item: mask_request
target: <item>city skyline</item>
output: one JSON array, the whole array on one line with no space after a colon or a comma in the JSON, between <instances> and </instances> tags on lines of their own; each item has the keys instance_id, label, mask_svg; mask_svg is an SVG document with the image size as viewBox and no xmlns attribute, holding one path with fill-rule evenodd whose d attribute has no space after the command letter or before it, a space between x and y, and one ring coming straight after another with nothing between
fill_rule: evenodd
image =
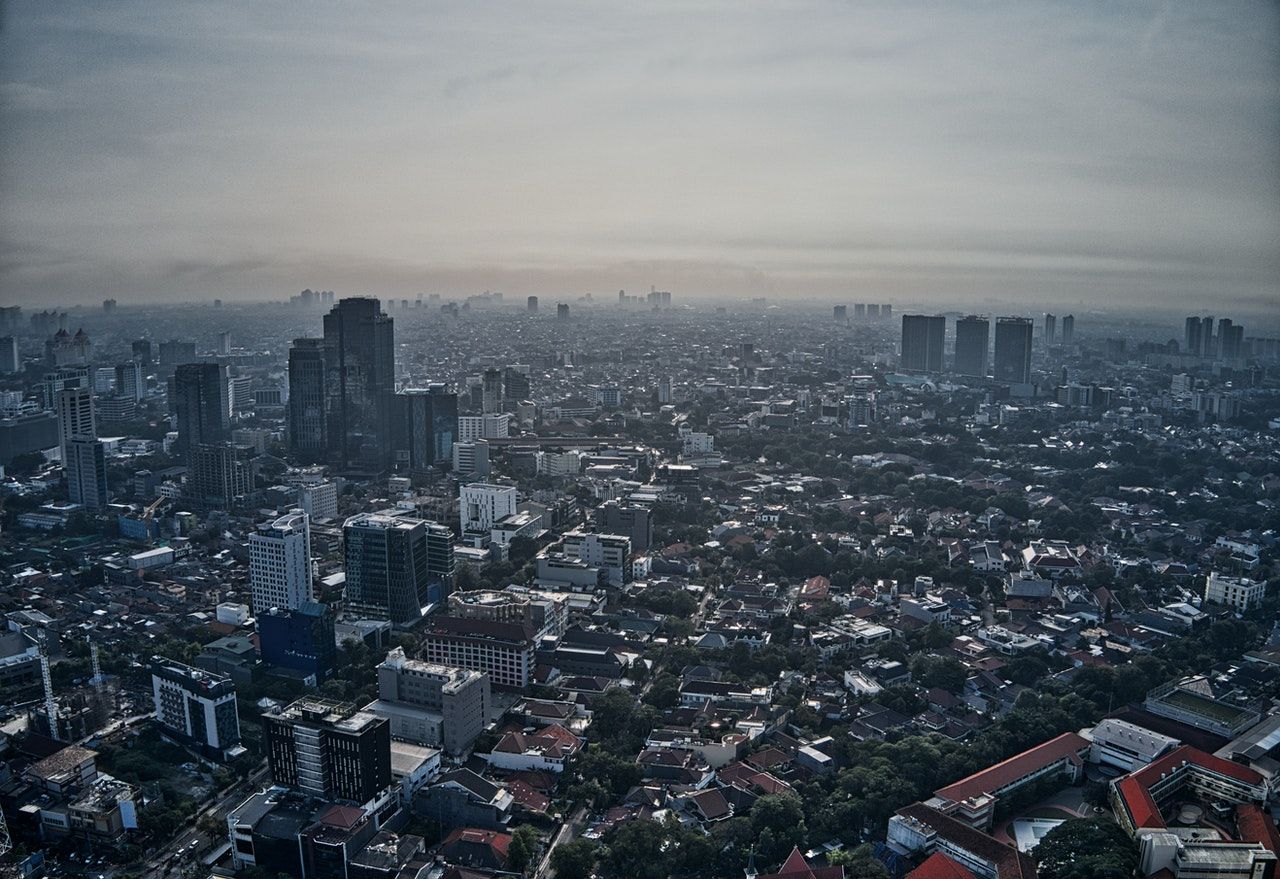
<instances>
[{"instance_id":1,"label":"city skyline","mask_svg":"<svg viewBox=\"0 0 1280 879\"><path fill-rule=\"evenodd\" d=\"M990 298L1075 307L1138 299L1178 310L1211 300L1220 310L1261 311L1274 304L1279 274L1280 196L1276 164L1276 8L1265 4L1059 8L1005 4L982 8L808 5L792 12L731 6L549 8L513 23L500 9L382 7L376 21L336 8L289 20L257 10L203 6L154 17L145 3L48 7L8 4L0 51L0 300L11 303L279 299L307 285L381 297L494 289L553 298L659 286L690 300L711 297L972 302Z\"/></svg>"}]
</instances>

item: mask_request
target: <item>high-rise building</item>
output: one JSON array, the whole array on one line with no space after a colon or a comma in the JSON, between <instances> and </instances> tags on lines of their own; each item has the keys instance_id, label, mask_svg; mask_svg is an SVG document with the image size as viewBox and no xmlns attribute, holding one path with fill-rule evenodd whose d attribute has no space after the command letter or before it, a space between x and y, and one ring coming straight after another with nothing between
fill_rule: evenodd
<instances>
[{"instance_id":1,"label":"high-rise building","mask_svg":"<svg viewBox=\"0 0 1280 879\"><path fill-rule=\"evenodd\" d=\"M310 531L308 514L299 509L295 509L271 522L262 523L249 537L249 567L253 610L259 614L273 608L293 610L313 600Z\"/></svg>"},{"instance_id":2,"label":"high-rise building","mask_svg":"<svg viewBox=\"0 0 1280 879\"><path fill-rule=\"evenodd\" d=\"M298 504L311 520L336 518L338 512L337 501L337 487L335 483L328 481L303 485L298 487Z\"/></svg>"},{"instance_id":3,"label":"high-rise building","mask_svg":"<svg viewBox=\"0 0 1280 879\"><path fill-rule=\"evenodd\" d=\"M1221 359L1228 360L1239 358L1243 354L1244 326L1237 324L1232 324L1221 332L1219 342L1219 350Z\"/></svg>"},{"instance_id":4,"label":"high-rise building","mask_svg":"<svg viewBox=\"0 0 1280 879\"><path fill-rule=\"evenodd\" d=\"M646 551L653 541L653 528L650 508L639 505L610 500L597 507L594 512L594 517L597 528L606 533L624 535L629 537L632 547L637 551Z\"/></svg>"},{"instance_id":5,"label":"high-rise building","mask_svg":"<svg viewBox=\"0 0 1280 879\"><path fill-rule=\"evenodd\" d=\"M389 465L391 457L392 399L394 392L394 321L382 311L376 298L359 297L340 300L324 318L324 338L327 378L325 383L331 459L345 467L380 471Z\"/></svg>"},{"instance_id":6,"label":"high-rise building","mask_svg":"<svg viewBox=\"0 0 1280 879\"><path fill-rule=\"evenodd\" d=\"M422 642L422 658L428 662L460 667L486 672L493 687L523 690L531 684L536 666L536 643L532 627L525 623L503 622L446 615L432 617L426 624Z\"/></svg>"},{"instance_id":7,"label":"high-rise building","mask_svg":"<svg viewBox=\"0 0 1280 879\"><path fill-rule=\"evenodd\" d=\"M222 508L233 506L253 492L253 474L249 459L250 448L227 443L206 443L192 447L189 452L188 496L207 507Z\"/></svg>"},{"instance_id":8,"label":"high-rise building","mask_svg":"<svg viewBox=\"0 0 1280 879\"><path fill-rule=\"evenodd\" d=\"M975 377L986 377L988 373L990 338L990 322L986 317L976 316L967 316L957 320L956 328L954 370L957 374Z\"/></svg>"},{"instance_id":9,"label":"high-rise building","mask_svg":"<svg viewBox=\"0 0 1280 879\"><path fill-rule=\"evenodd\" d=\"M526 305L528 314L536 314L538 311L538 307L539 301L537 296L528 296Z\"/></svg>"},{"instance_id":10,"label":"high-rise building","mask_svg":"<svg viewBox=\"0 0 1280 879\"><path fill-rule=\"evenodd\" d=\"M911 372L941 372L943 364L943 348L945 332L945 316L911 315L903 315L902 321L901 354L900 363L903 370Z\"/></svg>"},{"instance_id":11,"label":"high-rise building","mask_svg":"<svg viewBox=\"0 0 1280 879\"><path fill-rule=\"evenodd\" d=\"M323 800L342 800L363 805L380 799L392 783L390 725L386 719L357 709L354 705L307 697L295 702L277 712L263 715L265 742L271 774L274 781Z\"/></svg>"},{"instance_id":12,"label":"high-rise building","mask_svg":"<svg viewBox=\"0 0 1280 879\"><path fill-rule=\"evenodd\" d=\"M307 463L315 463L325 459L329 451L329 421L326 411L327 400L326 387L327 376L324 339L303 337L294 340L288 356L288 446L293 459Z\"/></svg>"},{"instance_id":13,"label":"high-rise building","mask_svg":"<svg viewBox=\"0 0 1280 879\"><path fill-rule=\"evenodd\" d=\"M496 368L485 369L482 379L482 412L488 414L501 412L504 397L503 388L503 376L502 371Z\"/></svg>"},{"instance_id":14,"label":"high-rise building","mask_svg":"<svg viewBox=\"0 0 1280 879\"><path fill-rule=\"evenodd\" d=\"M56 394L56 407L59 429L59 437L62 460L65 466L70 452L69 445L72 439L97 439L92 391L86 386L64 388Z\"/></svg>"},{"instance_id":15,"label":"high-rise building","mask_svg":"<svg viewBox=\"0 0 1280 879\"><path fill-rule=\"evenodd\" d=\"M1015 317L1003 317L996 320L994 344L993 370L995 381L1013 384L1028 384L1031 379L1031 363L1033 328L1033 323L1030 319Z\"/></svg>"},{"instance_id":16,"label":"high-rise building","mask_svg":"<svg viewBox=\"0 0 1280 879\"><path fill-rule=\"evenodd\" d=\"M504 403L517 403L531 398L531 385L528 366L507 366L503 372L503 395Z\"/></svg>"},{"instance_id":17,"label":"high-rise building","mask_svg":"<svg viewBox=\"0 0 1280 879\"><path fill-rule=\"evenodd\" d=\"M159 343L158 350L159 365L164 366L175 366L183 364L197 362L196 347L194 342L172 339Z\"/></svg>"},{"instance_id":18,"label":"high-rise building","mask_svg":"<svg viewBox=\"0 0 1280 879\"><path fill-rule=\"evenodd\" d=\"M1056 330L1057 320L1055 315L1051 313L1045 313L1044 324L1045 342L1046 346L1050 346L1054 344L1056 340Z\"/></svg>"},{"instance_id":19,"label":"high-rise building","mask_svg":"<svg viewBox=\"0 0 1280 879\"><path fill-rule=\"evenodd\" d=\"M1061 341L1064 346L1069 346L1073 344L1074 334L1074 315L1067 315L1062 318L1061 335Z\"/></svg>"},{"instance_id":20,"label":"high-rise building","mask_svg":"<svg viewBox=\"0 0 1280 879\"><path fill-rule=\"evenodd\" d=\"M145 378L142 364L134 359L115 366L116 394L134 401L136 403L144 398L146 390Z\"/></svg>"},{"instance_id":21,"label":"high-rise building","mask_svg":"<svg viewBox=\"0 0 1280 879\"><path fill-rule=\"evenodd\" d=\"M1184 346L1184 353L1195 356L1199 355L1203 349L1203 331L1201 319L1197 316L1188 316L1185 321Z\"/></svg>"},{"instance_id":22,"label":"high-rise building","mask_svg":"<svg viewBox=\"0 0 1280 879\"><path fill-rule=\"evenodd\" d=\"M881 304L880 309L880 318L885 321L888 321L892 319L893 308L891 304Z\"/></svg>"},{"instance_id":23,"label":"high-rise building","mask_svg":"<svg viewBox=\"0 0 1280 879\"><path fill-rule=\"evenodd\" d=\"M842 323L847 320L847 305L837 305L833 307L833 319L835 322Z\"/></svg>"},{"instance_id":24,"label":"high-rise building","mask_svg":"<svg viewBox=\"0 0 1280 879\"><path fill-rule=\"evenodd\" d=\"M150 668L153 691L153 702L156 719L169 734L192 746L211 758L222 760L235 756L242 751L234 685L230 677L157 657L152 658Z\"/></svg>"},{"instance_id":25,"label":"high-rise building","mask_svg":"<svg viewBox=\"0 0 1280 879\"><path fill-rule=\"evenodd\" d=\"M217 355L225 357L231 355L232 345L232 337L230 331L223 331L218 334L216 350Z\"/></svg>"},{"instance_id":26,"label":"high-rise building","mask_svg":"<svg viewBox=\"0 0 1280 879\"><path fill-rule=\"evenodd\" d=\"M455 478L483 478L488 476L490 471L489 456L489 443L485 440L479 439L474 441L454 443L452 447L452 467Z\"/></svg>"},{"instance_id":27,"label":"high-rise building","mask_svg":"<svg viewBox=\"0 0 1280 879\"><path fill-rule=\"evenodd\" d=\"M108 497L104 445L101 441L90 437L76 436L67 441L67 456L64 462L70 500L89 509L101 509L107 505Z\"/></svg>"},{"instance_id":28,"label":"high-rise building","mask_svg":"<svg viewBox=\"0 0 1280 879\"><path fill-rule=\"evenodd\" d=\"M170 407L177 417L178 440L175 449L180 454L188 454L196 445L221 443L231 440L229 385L225 366L211 362L179 364L175 370L173 386L175 397Z\"/></svg>"},{"instance_id":29,"label":"high-rise building","mask_svg":"<svg viewBox=\"0 0 1280 879\"><path fill-rule=\"evenodd\" d=\"M517 491L515 487L481 483L470 483L459 488L461 528L463 534L490 531L496 521L516 513L517 499Z\"/></svg>"},{"instance_id":30,"label":"high-rise building","mask_svg":"<svg viewBox=\"0 0 1280 879\"><path fill-rule=\"evenodd\" d=\"M1212 315L1201 318L1201 347L1199 353L1201 356L1208 357L1212 356L1214 349L1214 319Z\"/></svg>"},{"instance_id":31,"label":"high-rise building","mask_svg":"<svg viewBox=\"0 0 1280 879\"><path fill-rule=\"evenodd\" d=\"M394 434L393 443L398 464L417 470L443 465L450 460L458 425L457 396L448 390L446 385L437 383L422 389L407 389L397 394L394 400Z\"/></svg>"},{"instance_id":32,"label":"high-rise building","mask_svg":"<svg viewBox=\"0 0 1280 879\"><path fill-rule=\"evenodd\" d=\"M401 648L394 648L377 668L378 699L362 710L388 718L394 738L443 749L451 756L465 756L485 728L490 702L489 676L481 671L409 659Z\"/></svg>"},{"instance_id":33,"label":"high-rise building","mask_svg":"<svg viewBox=\"0 0 1280 879\"><path fill-rule=\"evenodd\" d=\"M293 670L314 678L317 684L330 677L336 662L335 614L328 605L315 602L305 602L293 609L274 608L256 614L260 651L264 662L271 666Z\"/></svg>"},{"instance_id":34,"label":"high-rise building","mask_svg":"<svg viewBox=\"0 0 1280 879\"><path fill-rule=\"evenodd\" d=\"M569 318L569 305L565 303L557 303L557 319L566 320Z\"/></svg>"},{"instance_id":35,"label":"high-rise building","mask_svg":"<svg viewBox=\"0 0 1280 879\"><path fill-rule=\"evenodd\" d=\"M18 343L16 338L12 336L0 337L0 373L10 374L20 371L22 361L20 356Z\"/></svg>"},{"instance_id":36,"label":"high-rise building","mask_svg":"<svg viewBox=\"0 0 1280 879\"><path fill-rule=\"evenodd\" d=\"M386 619L397 625L411 623L419 619L430 606L444 602L452 588L454 573L452 532L444 526L424 520L381 513L366 513L352 517L344 523L343 536L346 577L346 602L351 613L378 619Z\"/></svg>"},{"instance_id":37,"label":"high-rise building","mask_svg":"<svg viewBox=\"0 0 1280 879\"><path fill-rule=\"evenodd\" d=\"M505 412L483 415L461 416L457 417L457 441L464 442L470 442L482 439L486 440L507 438L509 434L511 416Z\"/></svg>"},{"instance_id":38,"label":"high-rise building","mask_svg":"<svg viewBox=\"0 0 1280 879\"><path fill-rule=\"evenodd\" d=\"M138 361L145 367L150 365L152 361L152 346L150 341L146 339L133 340L131 344L132 359Z\"/></svg>"}]
</instances>

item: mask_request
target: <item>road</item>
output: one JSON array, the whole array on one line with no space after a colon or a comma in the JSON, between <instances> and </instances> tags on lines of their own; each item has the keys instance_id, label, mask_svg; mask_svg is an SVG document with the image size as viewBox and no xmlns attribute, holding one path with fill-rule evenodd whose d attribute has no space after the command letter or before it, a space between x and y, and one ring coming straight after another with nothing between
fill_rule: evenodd
<instances>
[{"instance_id":1,"label":"road","mask_svg":"<svg viewBox=\"0 0 1280 879\"><path fill-rule=\"evenodd\" d=\"M587 809L583 807L576 812L556 830L539 863L533 874L533 879L553 879L554 873L550 866L551 857L554 850L558 845L572 841L587 815Z\"/></svg>"}]
</instances>

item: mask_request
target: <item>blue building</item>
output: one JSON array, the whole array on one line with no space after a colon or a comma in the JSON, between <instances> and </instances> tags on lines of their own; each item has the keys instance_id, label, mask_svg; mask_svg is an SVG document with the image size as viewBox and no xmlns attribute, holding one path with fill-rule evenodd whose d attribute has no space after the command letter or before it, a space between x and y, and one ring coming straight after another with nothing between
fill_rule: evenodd
<instances>
[{"instance_id":1,"label":"blue building","mask_svg":"<svg viewBox=\"0 0 1280 879\"><path fill-rule=\"evenodd\" d=\"M333 610L327 605L314 602L305 602L294 611L276 608L259 615L257 621L260 651L264 662L271 666L293 670L314 677L317 684L323 681L332 673L336 660L335 619Z\"/></svg>"}]
</instances>

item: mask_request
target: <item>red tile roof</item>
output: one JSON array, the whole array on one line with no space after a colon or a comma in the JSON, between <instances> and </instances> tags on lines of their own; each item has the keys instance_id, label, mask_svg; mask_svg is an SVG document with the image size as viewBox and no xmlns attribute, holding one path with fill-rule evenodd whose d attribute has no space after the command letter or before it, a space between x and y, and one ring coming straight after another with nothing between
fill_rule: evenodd
<instances>
[{"instance_id":1,"label":"red tile roof","mask_svg":"<svg viewBox=\"0 0 1280 879\"><path fill-rule=\"evenodd\" d=\"M906 879L975 879L972 873L963 866L941 852L936 852L930 856L916 868L907 874Z\"/></svg>"},{"instance_id":2,"label":"red tile roof","mask_svg":"<svg viewBox=\"0 0 1280 879\"><path fill-rule=\"evenodd\" d=\"M844 866L830 866L814 868L807 863L796 846L776 874L764 874L758 879L844 879Z\"/></svg>"},{"instance_id":3,"label":"red tile roof","mask_svg":"<svg viewBox=\"0 0 1280 879\"><path fill-rule=\"evenodd\" d=\"M957 803L975 796L992 793L1065 757L1078 761L1078 753L1089 748L1089 742L1076 733L1068 732L938 790L934 794Z\"/></svg>"},{"instance_id":4,"label":"red tile roof","mask_svg":"<svg viewBox=\"0 0 1280 879\"><path fill-rule=\"evenodd\" d=\"M1164 828L1165 824L1157 805L1143 784L1134 777L1130 776L1122 779L1116 785L1119 796L1131 819L1134 826L1138 828Z\"/></svg>"},{"instance_id":5,"label":"red tile roof","mask_svg":"<svg viewBox=\"0 0 1280 879\"><path fill-rule=\"evenodd\" d=\"M1257 804L1247 803L1238 806L1236 811L1238 836L1243 842L1259 842L1272 853L1280 855L1280 834L1274 821Z\"/></svg>"},{"instance_id":6,"label":"red tile roof","mask_svg":"<svg viewBox=\"0 0 1280 879\"><path fill-rule=\"evenodd\" d=\"M1193 764L1211 772L1231 778L1246 784L1261 786L1264 778L1256 771L1248 767L1189 746L1184 745L1162 756L1133 774L1144 786L1151 786L1163 776L1185 764Z\"/></svg>"},{"instance_id":7,"label":"red tile roof","mask_svg":"<svg viewBox=\"0 0 1280 879\"><path fill-rule=\"evenodd\" d=\"M996 871L996 879L1036 879L1037 874L1034 862L1029 856L983 832L955 818L922 803L917 803L898 810L897 814L914 819L934 829L941 838L966 851L993 864Z\"/></svg>"}]
</instances>

